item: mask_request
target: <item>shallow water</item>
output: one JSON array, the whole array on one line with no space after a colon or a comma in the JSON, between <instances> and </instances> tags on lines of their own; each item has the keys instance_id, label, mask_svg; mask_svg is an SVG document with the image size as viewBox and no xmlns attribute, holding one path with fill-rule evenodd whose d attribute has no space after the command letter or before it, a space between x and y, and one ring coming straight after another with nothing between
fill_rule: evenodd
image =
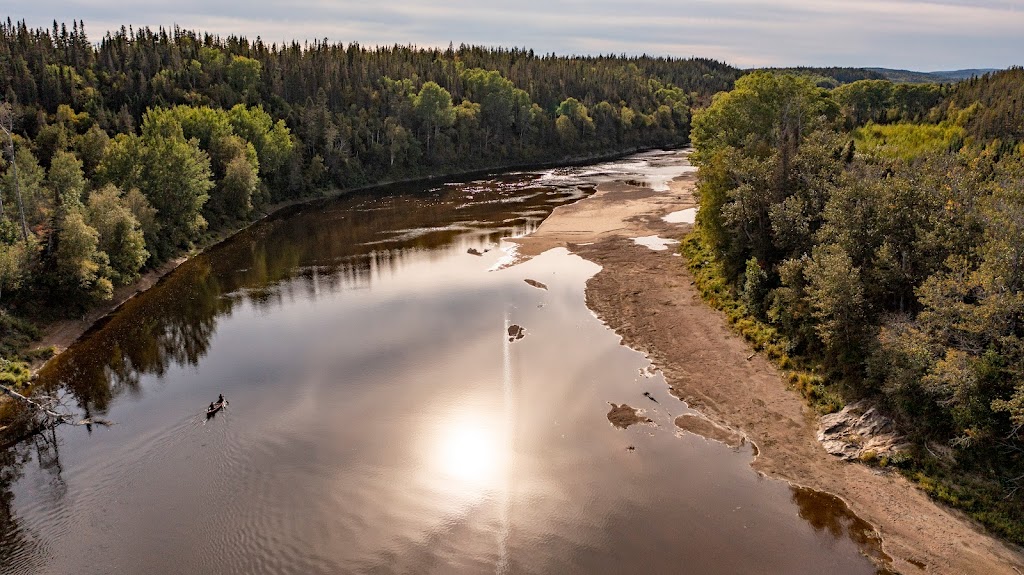
<instances>
[{"instance_id":1,"label":"shallow water","mask_svg":"<svg viewBox=\"0 0 1024 575\"><path fill-rule=\"evenodd\" d=\"M0 476L0 571L7 573L496 573L874 573L874 567L860 552L877 546L838 501L764 478L751 470L752 446L731 447L677 430L673 418L689 410L667 393L663 378L642 355L627 348L585 307L582 289L599 267L561 249L501 270L501 238L529 233L554 206L582 197L604 180L646 181L654 190L687 168L680 153L653 153L597 166L520 174L422 189L396 189L389 198L360 195L309 205L255 226L176 271L153 289L136 298L44 370L45 384L64 390L79 411L118 422L109 429L62 428L6 451ZM618 430L605 419L611 402L641 408L654 423ZM227 410L207 421L204 407L221 392L231 401Z\"/></svg>"},{"instance_id":2,"label":"shallow water","mask_svg":"<svg viewBox=\"0 0 1024 575\"><path fill-rule=\"evenodd\" d=\"M656 235L649 236L633 238L634 243L648 248L654 251L664 251L669 249L669 247L679 244L679 240L668 238L663 238Z\"/></svg>"},{"instance_id":3,"label":"shallow water","mask_svg":"<svg viewBox=\"0 0 1024 575\"><path fill-rule=\"evenodd\" d=\"M682 223L691 224L695 223L697 211L697 208L688 208L678 211L672 212L662 217L663 221L670 223Z\"/></svg>"}]
</instances>

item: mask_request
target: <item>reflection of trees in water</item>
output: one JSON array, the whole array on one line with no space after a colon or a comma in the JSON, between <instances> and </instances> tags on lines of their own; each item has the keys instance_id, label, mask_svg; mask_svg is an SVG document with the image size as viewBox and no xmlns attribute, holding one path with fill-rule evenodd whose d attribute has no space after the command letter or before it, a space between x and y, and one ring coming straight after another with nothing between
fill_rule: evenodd
<instances>
[{"instance_id":1,"label":"reflection of trees in water","mask_svg":"<svg viewBox=\"0 0 1024 575\"><path fill-rule=\"evenodd\" d=\"M549 213L555 206L548 189L520 203L485 203L491 199L538 192L515 187L531 176L517 176L474 185L472 201L462 185L388 198L359 196L300 207L286 217L274 218L248 229L212 251L188 261L161 282L159 286L132 299L71 351L57 356L40 374L41 387L52 391L63 385L73 394L86 417L104 415L113 399L123 394L140 394L142 374L161 377L173 366L196 365L208 352L218 317L230 314L240 302L261 310L275 308L287 297L368 287L382 272L394 274L412 258L447 257L438 250L465 236L466 228L480 244L495 242L513 232L524 233L540 214ZM34 460L50 478L43 497L58 503L65 495L57 436L52 429L0 451L0 565L15 566L19 560L46 555L33 549L40 540L23 528L13 510L13 485L21 479L27 465ZM442 228L418 235L391 233L416 228ZM24 571L32 571L32 565L17 565ZM528 218L515 215L532 211Z\"/></svg>"},{"instance_id":2,"label":"reflection of trees in water","mask_svg":"<svg viewBox=\"0 0 1024 575\"><path fill-rule=\"evenodd\" d=\"M194 365L207 353L210 339L215 330L216 315L230 312L230 303L218 300L220 290L217 279L205 258L196 258L179 274L168 277L158 290L143 294L127 303L121 313L114 316L93 335L79 343L73 352L60 355L40 374L46 386L65 385L76 397L81 408L91 415L105 413L111 399L123 393L139 393L140 374L163 375L171 365Z\"/></svg>"},{"instance_id":3,"label":"reflection of trees in water","mask_svg":"<svg viewBox=\"0 0 1024 575\"><path fill-rule=\"evenodd\" d=\"M839 499L824 493L803 488L792 487L792 498L798 507L800 517L812 525L816 530L829 532L835 538L843 537L854 517L845 504Z\"/></svg>"},{"instance_id":4,"label":"reflection of trees in water","mask_svg":"<svg viewBox=\"0 0 1024 575\"><path fill-rule=\"evenodd\" d=\"M815 530L827 532L835 539L847 537L855 543L859 549L869 557L887 562L890 560L881 549L881 542L874 529L871 525L853 513L842 499L830 494L801 487L791 486L792 499L798 508L799 516L810 524Z\"/></svg>"},{"instance_id":5,"label":"reflection of trees in water","mask_svg":"<svg viewBox=\"0 0 1024 575\"><path fill-rule=\"evenodd\" d=\"M48 475L49 479L42 494L54 504L59 504L66 494L67 487L61 475L62 467L60 462L59 443L55 430L51 429L0 451L0 565L23 572L33 571L32 565L19 563L23 561L33 561L41 555L34 550L40 545L40 539L22 526L13 508L14 497L12 488L23 476L27 465L35 459L40 469Z\"/></svg>"},{"instance_id":6,"label":"reflection of trees in water","mask_svg":"<svg viewBox=\"0 0 1024 575\"><path fill-rule=\"evenodd\" d=\"M115 396L141 393L141 375L163 376L171 366L196 365L207 353L219 316L231 314L236 305L243 302L258 310L270 311L300 290L307 293L365 288L383 271L395 272L411 257L445 257L438 250L471 232L479 242L493 242L514 231L524 231L531 223L513 216L518 213L549 213L559 196L550 189L523 187L532 176L515 176L462 186L448 186L383 198L361 195L297 207L289 213L251 227L210 252L192 259L162 281L159 287L135 297L88 338L78 343L73 351L56 357L40 375L44 387L68 386L87 415L104 415ZM527 198L521 202L503 202L519 195ZM398 233L411 230L429 230L424 233ZM472 200L467 199L467 188L472 188ZM304 282L288 281L299 276Z\"/></svg>"}]
</instances>

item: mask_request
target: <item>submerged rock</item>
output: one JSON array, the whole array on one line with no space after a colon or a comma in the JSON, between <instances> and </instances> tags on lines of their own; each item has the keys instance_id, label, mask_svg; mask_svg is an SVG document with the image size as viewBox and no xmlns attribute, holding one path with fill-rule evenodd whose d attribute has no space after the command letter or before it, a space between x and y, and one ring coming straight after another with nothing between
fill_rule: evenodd
<instances>
[{"instance_id":1,"label":"submerged rock","mask_svg":"<svg viewBox=\"0 0 1024 575\"><path fill-rule=\"evenodd\" d=\"M909 446L905 438L896 433L894 420L882 414L865 399L846 406L842 411L824 416L820 419L817 437L829 454L848 460L857 460L869 457L888 457L907 450Z\"/></svg>"}]
</instances>

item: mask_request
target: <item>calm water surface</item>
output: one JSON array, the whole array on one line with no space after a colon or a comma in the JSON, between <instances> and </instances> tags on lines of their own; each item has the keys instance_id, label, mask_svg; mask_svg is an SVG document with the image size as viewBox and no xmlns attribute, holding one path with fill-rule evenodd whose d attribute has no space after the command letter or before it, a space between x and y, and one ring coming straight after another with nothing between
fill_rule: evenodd
<instances>
[{"instance_id":1,"label":"calm water surface","mask_svg":"<svg viewBox=\"0 0 1024 575\"><path fill-rule=\"evenodd\" d=\"M875 573L861 553L864 527L834 500L761 477L751 470L752 447L732 448L674 430L673 417L686 412L643 356L627 348L585 307L582 289L599 267L561 249L501 270L501 238L529 233L555 206L579 199L605 180L640 181L657 190L687 167L679 153L651 153L598 166L516 174L477 181L358 195L306 206L256 226L177 270L49 365L43 376L47 385L62 388L79 411L118 422L112 428L65 428L5 451L0 481L0 566L10 573ZM643 407L656 423L618 431L605 419L611 402ZM207 421L203 410L221 392L231 401L228 410ZM525 327L525 338L509 342L509 325ZM547 291L526 284L525 278L544 283Z\"/></svg>"}]
</instances>

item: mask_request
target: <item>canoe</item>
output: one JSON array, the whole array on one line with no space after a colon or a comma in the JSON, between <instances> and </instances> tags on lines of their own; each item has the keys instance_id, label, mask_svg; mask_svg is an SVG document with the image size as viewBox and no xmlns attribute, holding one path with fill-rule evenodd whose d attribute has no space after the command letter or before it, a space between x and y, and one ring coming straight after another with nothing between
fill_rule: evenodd
<instances>
[{"instance_id":1,"label":"canoe","mask_svg":"<svg viewBox=\"0 0 1024 575\"><path fill-rule=\"evenodd\" d=\"M213 404L213 407L208 407L206 414L208 418L212 417L221 410L226 407L228 403L227 400L224 400Z\"/></svg>"}]
</instances>

